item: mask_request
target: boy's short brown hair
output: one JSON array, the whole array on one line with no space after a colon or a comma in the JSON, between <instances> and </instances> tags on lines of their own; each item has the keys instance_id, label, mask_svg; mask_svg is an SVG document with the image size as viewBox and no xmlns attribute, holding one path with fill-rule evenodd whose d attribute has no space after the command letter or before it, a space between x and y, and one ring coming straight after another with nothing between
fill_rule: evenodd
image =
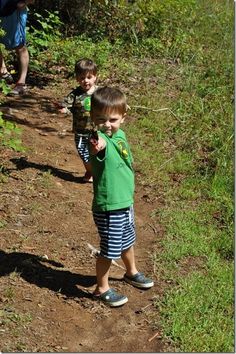
<instances>
[{"instance_id":1,"label":"boy's short brown hair","mask_svg":"<svg viewBox=\"0 0 236 354\"><path fill-rule=\"evenodd\" d=\"M91 115L93 116L95 112L99 112L99 114L103 114L106 115L112 112L115 112L121 114L122 116L126 114L127 108L126 98L125 96L121 91L120 89L106 86L105 87L101 87L99 88L92 94L91 99Z\"/></svg>"},{"instance_id":2,"label":"boy's short brown hair","mask_svg":"<svg viewBox=\"0 0 236 354\"><path fill-rule=\"evenodd\" d=\"M83 74L91 73L96 76L97 72L97 67L96 63L92 60L87 58L83 58L76 62L75 67L75 72L76 76L79 76Z\"/></svg>"}]
</instances>

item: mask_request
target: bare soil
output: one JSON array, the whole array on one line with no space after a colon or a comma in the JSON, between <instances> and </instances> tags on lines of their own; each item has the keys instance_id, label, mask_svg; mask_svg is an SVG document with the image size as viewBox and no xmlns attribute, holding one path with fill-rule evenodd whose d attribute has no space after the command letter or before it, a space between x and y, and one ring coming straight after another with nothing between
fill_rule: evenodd
<instances>
[{"instance_id":1,"label":"bare soil","mask_svg":"<svg viewBox=\"0 0 236 354\"><path fill-rule=\"evenodd\" d=\"M112 309L92 299L91 294L95 287L95 259L91 254L88 243L99 249L99 238L91 215L92 185L82 183L84 168L77 155L71 130L71 118L55 111L53 101L62 96L72 88L62 81L56 84L46 82L31 87L27 95L20 97L8 97L2 107L5 119L15 122L23 130L22 139L27 151L18 153L8 149L2 151L1 162L8 177L6 181L0 184L1 193L0 210L1 219L0 236L0 351L6 352L167 352L167 344L162 337L158 321L158 309L155 305L155 300L161 293L161 286L158 280L152 257L158 241L158 226L151 217L152 210L158 208L157 200L148 186L137 185L135 196L135 212L137 236L136 251L137 264L139 269L155 279L155 287L145 291L134 288L122 281L124 270L113 265L111 271L110 285L128 296L129 302L121 307Z\"/></svg>"}]
</instances>

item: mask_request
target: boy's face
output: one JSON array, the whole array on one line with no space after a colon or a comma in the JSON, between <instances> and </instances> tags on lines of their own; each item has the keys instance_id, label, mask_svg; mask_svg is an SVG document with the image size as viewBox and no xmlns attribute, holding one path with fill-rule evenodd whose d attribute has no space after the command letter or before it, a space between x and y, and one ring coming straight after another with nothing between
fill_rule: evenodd
<instances>
[{"instance_id":1,"label":"boy's face","mask_svg":"<svg viewBox=\"0 0 236 354\"><path fill-rule=\"evenodd\" d=\"M99 130L104 133L108 136L112 136L115 132L117 132L120 127L121 123L123 123L126 116L116 112L112 112L108 115L105 115L98 112L94 112L92 115L92 119Z\"/></svg>"},{"instance_id":2,"label":"boy's face","mask_svg":"<svg viewBox=\"0 0 236 354\"><path fill-rule=\"evenodd\" d=\"M83 90L87 92L88 91L94 86L97 78L97 76L93 74L88 72L89 73L78 75L77 74L76 79L79 84L82 88Z\"/></svg>"}]
</instances>

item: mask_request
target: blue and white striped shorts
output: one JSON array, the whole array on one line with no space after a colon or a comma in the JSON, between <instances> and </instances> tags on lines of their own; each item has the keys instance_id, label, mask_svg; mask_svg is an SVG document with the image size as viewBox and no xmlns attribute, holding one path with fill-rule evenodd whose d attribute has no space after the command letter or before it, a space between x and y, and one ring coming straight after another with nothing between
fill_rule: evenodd
<instances>
[{"instance_id":1,"label":"blue and white striped shorts","mask_svg":"<svg viewBox=\"0 0 236 354\"><path fill-rule=\"evenodd\" d=\"M86 163L89 161L89 154L88 143L89 143L88 139L89 139L87 135L85 135L75 134L75 140L76 148L78 152L78 153L82 160L83 161Z\"/></svg>"},{"instance_id":2,"label":"blue and white striped shorts","mask_svg":"<svg viewBox=\"0 0 236 354\"><path fill-rule=\"evenodd\" d=\"M119 259L123 251L131 247L135 242L136 237L135 230L133 205L129 208L117 210L101 212L93 212L93 217L98 230L100 237L100 254L104 257L110 259Z\"/></svg>"}]
</instances>

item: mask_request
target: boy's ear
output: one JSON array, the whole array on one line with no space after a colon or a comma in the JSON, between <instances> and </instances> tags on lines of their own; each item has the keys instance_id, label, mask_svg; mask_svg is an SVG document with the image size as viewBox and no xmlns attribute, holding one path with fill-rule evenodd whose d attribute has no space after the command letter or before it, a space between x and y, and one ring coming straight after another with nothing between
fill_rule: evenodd
<instances>
[{"instance_id":1,"label":"boy's ear","mask_svg":"<svg viewBox=\"0 0 236 354\"><path fill-rule=\"evenodd\" d=\"M123 123L126 117L126 113L124 113L122 118L121 123Z\"/></svg>"}]
</instances>

